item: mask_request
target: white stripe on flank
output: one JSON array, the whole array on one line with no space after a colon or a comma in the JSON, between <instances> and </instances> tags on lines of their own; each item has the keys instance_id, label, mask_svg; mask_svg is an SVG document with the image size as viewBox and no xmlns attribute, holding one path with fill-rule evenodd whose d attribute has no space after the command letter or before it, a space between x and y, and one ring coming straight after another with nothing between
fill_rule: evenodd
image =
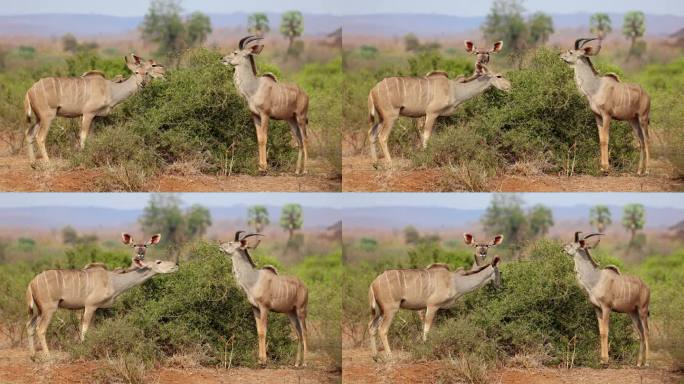
<instances>
[{"instance_id":1,"label":"white stripe on flank","mask_svg":"<svg viewBox=\"0 0 684 384\"><path fill-rule=\"evenodd\" d=\"M626 87L625 87L627 95L627 106L629 107L631 104L631 99L630 90Z\"/></svg>"},{"instance_id":2,"label":"white stripe on flank","mask_svg":"<svg viewBox=\"0 0 684 384\"><path fill-rule=\"evenodd\" d=\"M421 290L421 297L423 294L423 290L422 275L422 271L418 271L419 275L419 280L418 284Z\"/></svg>"},{"instance_id":3,"label":"white stripe on flank","mask_svg":"<svg viewBox=\"0 0 684 384\"><path fill-rule=\"evenodd\" d=\"M78 291L77 295L80 295L82 290L81 277L80 279L81 272L79 271L75 272L77 273L78 281L78 286L77 284Z\"/></svg>"},{"instance_id":4,"label":"white stripe on flank","mask_svg":"<svg viewBox=\"0 0 684 384\"><path fill-rule=\"evenodd\" d=\"M89 293L91 289L90 284L90 274L86 271L85 270L86 282L86 294L88 294Z\"/></svg>"},{"instance_id":5,"label":"white stripe on flank","mask_svg":"<svg viewBox=\"0 0 684 384\"><path fill-rule=\"evenodd\" d=\"M403 271L401 271L402 278L403 282L404 289L407 291L406 279Z\"/></svg>"},{"instance_id":6,"label":"white stripe on flank","mask_svg":"<svg viewBox=\"0 0 684 384\"><path fill-rule=\"evenodd\" d=\"M49 284L46 276L47 274L47 272L43 273L44 280L46 289L47 289L48 294L48 298L52 300L51 291L49 287Z\"/></svg>"},{"instance_id":7,"label":"white stripe on flank","mask_svg":"<svg viewBox=\"0 0 684 384\"><path fill-rule=\"evenodd\" d=\"M45 86L45 81L41 80L40 82L43 92L43 96L46 106L49 107L49 101L47 97L47 92Z\"/></svg>"},{"instance_id":8,"label":"white stripe on flank","mask_svg":"<svg viewBox=\"0 0 684 384\"><path fill-rule=\"evenodd\" d=\"M64 272L63 271L59 271L60 280L61 282L61 286L60 286L62 294L65 292L64 274Z\"/></svg>"},{"instance_id":9,"label":"white stripe on flank","mask_svg":"<svg viewBox=\"0 0 684 384\"><path fill-rule=\"evenodd\" d=\"M427 88L426 97L427 97L426 104L427 107L427 103L428 105L431 99L430 97L431 95L430 86L430 82L431 81L427 80Z\"/></svg>"},{"instance_id":10,"label":"white stripe on flank","mask_svg":"<svg viewBox=\"0 0 684 384\"><path fill-rule=\"evenodd\" d=\"M390 104L391 107L392 103L390 96L388 85L388 80L386 79L384 79L383 82L385 86L386 94L386 99Z\"/></svg>"},{"instance_id":11,"label":"white stripe on flank","mask_svg":"<svg viewBox=\"0 0 684 384\"><path fill-rule=\"evenodd\" d=\"M388 277L388 273L386 272L385 271L384 275L386 279L387 284L389 292L393 300L397 300L394 297L391 287L391 285Z\"/></svg>"},{"instance_id":12,"label":"white stripe on flank","mask_svg":"<svg viewBox=\"0 0 684 384\"><path fill-rule=\"evenodd\" d=\"M427 272L428 280L428 295L432 293L432 284L431 273L429 271L425 271Z\"/></svg>"},{"instance_id":13,"label":"white stripe on flank","mask_svg":"<svg viewBox=\"0 0 684 384\"><path fill-rule=\"evenodd\" d=\"M403 92L402 97L402 99L404 100L404 104L405 103L407 96L405 81L406 80L402 77L401 79Z\"/></svg>"},{"instance_id":14,"label":"white stripe on flank","mask_svg":"<svg viewBox=\"0 0 684 384\"><path fill-rule=\"evenodd\" d=\"M419 89L419 100L422 101L422 79L418 79Z\"/></svg>"}]
</instances>

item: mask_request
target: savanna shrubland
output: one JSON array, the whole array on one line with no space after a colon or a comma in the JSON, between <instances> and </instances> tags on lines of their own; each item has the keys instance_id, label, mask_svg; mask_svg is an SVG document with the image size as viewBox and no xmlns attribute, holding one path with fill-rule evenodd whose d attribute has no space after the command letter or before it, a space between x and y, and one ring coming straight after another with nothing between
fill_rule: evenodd
<instances>
[{"instance_id":1,"label":"savanna shrubland","mask_svg":"<svg viewBox=\"0 0 684 384\"><path fill-rule=\"evenodd\" d=\"M557 53L545 48L541 48L529 54L521 69L506 71L503 76L512 82L512 90L507 93L492 89L460 106L454 116L438 121L433 137L426 151L419 152L413 158L416 164L424 166L451 166L476 163L491 177L499 170L521 163L534 165L532 171L569 174L574 173L599 174L599 148L598 133L593 115L584 97L577 90L572 69L558 58ZM630 127L626 123L614 122L611 128L610 147L610 160L612 168L619 171L631 171L636 165L638 155ZM599 71L606 72L606 67L597 64Z\"/></svg>"},{"instance_id":2,"label":"savanna shrubland","mask_svg":"<svg viewBox=\"0 0 684 384\"><path fill-rule=\"evenodd\" d=\"M199 240L183 246L179 271L171 274L160 275L122 294L111 309L99 309L84 343L78 341L79 326L75 311L57 310L49 328L47 338L52 349L69 352L70 358L99 359L110 361L114 370L132 362L146 366L163 365L184 367L201 365L227 367L232 366L256 366L257 334L252 311L244 293L234 280L231 261L214 243ZM277 266L281 274L292 274L301 278L309 289L308 318L310 352L326 357L321 360L335 367L340 367L339 326L341 314L338 288L342 272L340 250L327 255L311 255L290 269L282 266L270 256L269 250L260 248L252 254L258 265L271 264ZM58 255L0 265L0 327L12 336L17 345L25 340L23 330L26 319L25 289L30 280L41 271L51 268L79 268L91 261L104 262L108 268L129 266L131 254L128 250L109 250L93 244L70 248ZM269 362L287 365L294 363L297 343L286 315L270 313L267 338Z\"/></svg>"},{"instance_id":3,"label":"savanna shrubland","mask_svg":"<svg viewBox=\"0 0 684 384\"><path fill-rule=\"evenodd\" d=\"M499 71L513 84L509 93L493 89L460 105L453 116L438 118L426 151L419 148L422 119L399 118L390 135L390 149L395 156L411 159L415 167L439 167L449 171L446 175L451 181L439 187L445 189L483 190L488 188L487 180L495 175L517 173L525 175L540 174L600 174L598 129L586 99L577 89L572 68L559 59L557 52L544 47L528 51L520 67L505 69L505 57L495 57L489 67L492 71ZM681 60L664 65L654 63L641 70L627 73L612 63L612 58L593 58L597 70L602 74L613 72L619 74L623 82L639 83L651 97L651 146L654 159L671 163L674 176L681 177L681 165L682 119L677 94L683 80ZM353 114L349 116L355 123L348 123L345 127L348 136L354 138L354 150L367 153L367 95L372 86L384 77L402 75L423 75L431 69L447 69L451 78L472 73L472 58L445 58L438 53L424 53L416 56L396 58L391 62L377 60L374 71L359 58L354 64L359 70L349 69L350 79L345 102ZM633 173L636 169L639 153L637 142L628 123L613 120L610 132L610 165L615 172Z\"/></svg>"},{"instance_id":4,"label":"savanna shrubland","mask_svg":"<svg viewBox=\"0 0 684 384\"><path fill-rule=\"evenodd\" d=\"M421 342L422 325L416 312L403 310L398 312L390 329L389 341L395 350L404 350L421 359L452 359L490 365L537 366L541 365L564 366L597 366L599 362L598 354L599 338L595 313L584 292L576 280L572 258L563 253L560 242L540 240L529 244L517 261L504 261L500 267L503 284L497 288L490 284L459 299L453 308L438 312L426 343ZM416 255L400 262L388 263L380 261L375 265L359 263L349 267L352 281L344 288L348 299L344 303L345 318L352 317L357 319L361 334L369 319L367 292L370 282L386 268L423 267L434 261L448 262L453 270L461 265L469 268L472 263L472 255L466 251L446 251L437 246L415 248ZM638 350L638 340L628 316L614 313L611 317L609 342L611 361L632 364ZM600 264L620 264L618 260L611 258L599 248L595 254ZM367 334L357 340L366 344Z\"/></svg>"},{"instance_id":5,"label":"savanna shrubland","mask_svg":"<svg viewBox=\"0 0 684 384\"><path fill-rule=\"evenodd\" d=\"M179 59L177 66L167 65L167 80L154 80L140 91L114 108L110 116L95 118L84 151L77 150L81 119L56 118L53 122L47 141L48 151L53 157L66 159L69 167L103 169L111 176L107 185L94 185L95 189L120 190L141 190L146 178L165 172L200 173L223 175L236 173L255 174L257 170L257 145L256 132L246 102L238 93L233 83L233 69L220 63L221 54L214 50L198 48L186 51ZM341 165L339 146L341 111L338 92L342 82L341 61L339 57L323 63L308 63L295 73L284 76L276 65L266 57L258 57L257 62L258 72L274 72L282 81L297 83L309 96L309 149L312 160L321 160L317 171L339 177ZM49 76L77 76L91 69L102 70L108 79L118 75L130 76L122 57L109 57L90 52L79 53L65 58L50 58L41 52L44 63L13 63L13 70L0 71L0 130L15 152L20 150L26 125L23 110L24 94L36 80ZM271 120L267 145L269 168L276 172L294 172L297 151L287 122Z\"/></svg>"}]
</instances>

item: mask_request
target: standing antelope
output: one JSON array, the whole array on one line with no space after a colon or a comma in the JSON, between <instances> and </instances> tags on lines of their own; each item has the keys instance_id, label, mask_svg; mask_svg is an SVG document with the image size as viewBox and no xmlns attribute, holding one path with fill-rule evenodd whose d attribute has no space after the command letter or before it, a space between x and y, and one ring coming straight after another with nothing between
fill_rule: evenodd
<instances>
[{"instance_id":1,"label":"standing antelope","mask_svg":"<svg viewBox=\"0 0 684 384\"><path fill-rule=\"evenodd\" d=\"M640 349L637 364L638 366L647 365L649 329L648 322L649 313L650 291L649 287L638 277L622 275L616 266L611 265L601 268L594 260L589 252L590 246L586 243L586 239L603 234L595 233L584 237L580 237L581 232L576 232L574 242L564 245L564 251L574 259L576 276L579 283L589 296L589 300L594 307L598 322L600 338L600 355L603 365L609 362L608 348L609 319L611 310L621 313L628 313L640 338Z\"/></svg>"},{"instance_id":2,"label":"standing antelope","mask_svg":"<svg viewBox=\"0 0 684 384\"><path fill-rule=\"evenodd\" d=\"M435 120L439 116L448 116L454 113L457 106L465 101L481 94L491 87L506 91L510 90L511 83L500 74L490 72L484 64L477 64L478 70L476 74L465 80L463 78L449 79L445 72L435 71L429 73L423 77L389 77L382 80L371 89L368 98L369 120L372 126L369 131L371 154L375 167L378 161L375 145L378 138L387 164L391 166L391 158L387 143L391 129L399 116L405 116L414 118L425 117L422 138L422 147L426 148ZM374 122L377 116L378 122Z\"/></svg>"},{"instance_id":3,"label":"standing antelope","mask_svg":"<svg viewBox=\"0 0 684 384\"><path fill-rule=\"evenodd\" d=\"M263 172L267 170L267 154L266 150L269 119L284 120L290 125L292 134L298 145L298 156L296 168L296 174L306 174L306 164L308 160L307 143L308 108L309 100L308 95L297 85L279 83L273 73L266 73L262 76L257 76L254 56L260 53L264 46L259 44L248 45L264 38L253 36L247 36L239 41L238 49L222 58L221 62L225 65L232 65L234 69L234 83L239 92L246 100L253 119L257 134L259 157L259 169Z\"/></svg>"},{"instance_id":4,"label":"standing antelope","mask_svg":"<svg viewBox=\"0 0 684 384\"><path fill-rule=\"evenodd\" d=\"M582 38L575 41L574 49L561 53L560 58L573 67L576 83L579 89L588 99L590 108L594 115L599 132L600 150L600 164L603 172L607 173L609 169L609 153L608 149L610 124L612 119L629 121L640 146L640 157L638 169L638 175L648 174L649 151L648 147L649 131L650 97L640 85L636 84L622 83L616 74L610 73L601 76L593 66L590 57L598 54L601 48L601 38ZM584 47L585 43L599 39L599 44L596 50L590 46Z\"/></svg>"},{"instance_id":5,"label":"standing antelope","mask_svg":"<svg viewBox=\"0 0 684 384\"><path fill-rule=\"evenodd\" d=\"M424 269L387 270L374 279L370 286L368 294L372 317L368 327L371 340L371 347L374 359L378 356L375 337L378 330L388 359L392 357L391 352L387 338L387 334L393 318L400 308L420 311L425 310L422 339L425 341L435 315L438 309L451 307L459 297L480 287L492 281L498 286L500 282L500 275L497 265L500 259L495 257L492 263L469 271L461 269L451 272L446 264L433 264Z\"/></svg>"},{"instance_id":6,"label":"standing antelope","mask_svg":"<svg viewBox=\"0 0 684 384\"><path fill-rule=\"evenodd\" d=\"M116 297L128 290L143 283L157 274L175 273L179 266L174 262L157 260L152 263L144 263L138 268L128 271L110 271L99 265L92 265L83 269L64 269L43 271L32 279L27 288L26 297L30 318L26 325L31 356L35 356L34 337L37 328L38 337L46 358L50 355L45 336L50 321L55 311L59 308L74 310L84 309L81 324L80 338L82 342L92 321L93 315L98 308L108 308L112 306Z\"/></svg>"},{"instance_id":7,"label":"standing antelope","mask_svg":"<svg viewBox=\"0 0 684 384\"><path fill-rule=\"evenodd\" d=\"M248 244L247 239L253 236L263 236L259 234L249 234L241 236L244 231L236 231L234 241L221 244L220 247L222 251L231 257L234 275L240 287L244 290L251 305L256 323L259 342L259 348L258 357L261 364L267 363L266 348L267 321L269 311L287 314L297 335L298 341L298 346L295 366L306 366L305 359L308 352L306 319L308 298L308 290L301 280L295 277L279 275L275 267L268 265L260 269L256 267L248 251L257 247L259 242L253 245Z\"/></svg>"},{"instance_id":8,"label":"standing antelope","mask_svg":"<svg viewBox=\"0 0 684 384\"><path fill-rule=\"evenodd\" d=\"M27 122L29 126L25 132L25 138L27 145L30 162L35 163L33 144L36 137L39 150L44 161L49 164L49 158L45 147L45 143L52 120L57 116L72 118L82 116L80 139L80 149L84 148L86 140L93 118L97 116L107 116L115 106L135 93L145 85L153 78L163 78L165 74L164 67L151 60L146 62L137 56L131 55L133 59L132 63L126 55L125 60L128 68L134 73L126 80L115 79L114 81L105 79L104 74L98 71L90 71L85 73L80 77L52 77L42 78L32 85L25 95L24 104L24 110ZM35 123L31 124L31 115L35 115Z\"/></svg>"},{"instance_id":9,"label":"standing antelope","mask_svg":"<svg viewBox=\"0 0 684 384\"><path fill-rule=\"evenodd\" d=\"M490 60L490 54L500 52L503 46L503 41L498 41L489 49L483 49L476 47L472 41L466 40L465 42L466 52L472 54L476 56L476 70L474 76L481 75L481 65L488 65ZM477 65L480 64L480 66Z\"/></svg>"},{"instance_id":10,"label":"standing antelope","mask_svg":"<svg viewBox=\"0 0 684 384\"><path fill-rule=\"evenodd\" d=\"M134 249L135 254L133 258L133 264L137 265L138 267L142 266L148 246L154 245L158 244L161 238L161 234L156 234L152 236L146 243L136 243L131 235L127 233L122 233L121 238L123 244L127 245Z\"/></svg>"},{"instance_id":11,"label":"standing antelope","mask_svg":"<svg viewBox=\"0 0 684 384\"><path fill-rule=\"evenodd\" d=\"M476 242L472 234L468 233L464 233L464 238L465 244L473 247L475 251L474 256L474 261L473 268L483 266L485 262L489 248L501 244L503 240L504 236L500 234L495 236L491 242L487 243L480 243Z\"/></svg>"}]
</instances>

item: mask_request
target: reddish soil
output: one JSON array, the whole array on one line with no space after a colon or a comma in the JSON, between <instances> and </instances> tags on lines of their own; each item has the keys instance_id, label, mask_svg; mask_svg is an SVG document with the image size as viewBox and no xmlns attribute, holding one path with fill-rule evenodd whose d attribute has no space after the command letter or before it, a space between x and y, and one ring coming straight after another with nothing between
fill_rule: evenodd
<instances>
[{"instance_id":1,"label":"reddish soil","mask_svg":"<svg viewBox=\"0 0 684 384\"><path fill-rule=\"evenodd\" d=\"M157 368L149 372L146 376L145 382L167 384L183 384L190 383L197 384L230 383L242 384L253 383L280 383L293 384L334 383L339 382L339 373L330 372L313 360L310 367L297 369L293 368L276 368L256 369L240 368L224 369L202 368L181 369L175 368ZM0 348L0 383L25 384L89 384L94 382L96 377L102 377L102 372L108 363L96 361L80 361L68 362L62 357L49 362L36 362L30 361L28 350L15 348L7 349Z\"/></svg>"},{"instance_id":2,"label":"reddish soil","mask_svg":"<svg viewBox=\"0 0 684 384\"><path fill-rule=\"evenodd\" d=\"M491 371L488 381L492 383L515 384L569 384L582 383L605 384L653 384L678 383L684 379L684 375L680 373L674 373L662 368L654 368L638 369L629 367L625 368L593 369L589 368L558 369L550 368L534 368L530 369L510 368L502 368ZM344 349L343 354L343 370L342 379L345 384L350 383L366 384L375 383L416 383L459 382L457 377L450 373L449 361L435 361L421 362L411 361L405 356L395 353L395 360L391 362L373 362L368 349Z\"/></svg>"},{"instance_id":3,"label":"reddish soil","mask_svg":"<svg viewBox=\"0 0 684 384\"><path fill-rule=\"evenodd\" d=\"M628 175L590 176L588 175L570 176L539 175L529 176L505 175L490 179L486 190L500 192L598 192L602 191L619 192L653 192L684 191L684 181L670 178L664 169L653 167L651 175L643 177ZM343 175L342 190L346 192L441 192L446 190L451 183L445 182L446 175L445 171L437 168L424 170L414 168L406 161L394 159L394 169L374 169L369 157L364 155L343 157Z\"/></svg>"},{"instance_id":4,"label":"reddish soil","mask_svg":"<svg viewBox=\"0 0 684 384\"><path fill-rule=\"evenodd\" d=\"M142 190L160 192L244 192L248 191L269 192L317 192L340 191L340 180L328 177L316 162L311 162L310 173L304 176L296 176L292 174L269 174L262 176L239 175L231 176L217 176L202 174L184 175L164 174L146 183ZM66 169L65 162L52 158L52 165L48 168L32 169L27 157L23 154L9 156L6 152L0 155L0 191L32 192L82 192L105 191L111 188L105 187L113 184L105 171L101 169ZM126 187L122 185L116 191L127 191Z\"/></svg>"}]
</instances>

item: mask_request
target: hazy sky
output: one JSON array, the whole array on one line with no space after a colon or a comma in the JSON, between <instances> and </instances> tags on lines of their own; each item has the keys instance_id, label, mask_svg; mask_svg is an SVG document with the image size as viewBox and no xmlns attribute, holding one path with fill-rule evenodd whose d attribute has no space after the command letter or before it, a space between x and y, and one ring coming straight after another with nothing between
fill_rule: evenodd
<instances>
[{"instance_id":1,"label":"hazy sky","mask_svg":"<svg viewBox=\"0 0 684 384\"><path fill-rule=\"evenodd\" d=\"M435 13L468 16L486 15L492 1L452 0L377 0L373 1L361 0L262 0L254 1L184 0L183 5L188 12L197 10L208 13L230 13L239 11L250 12L258 11L279 12L295 9L308 13L349 14L390 13ZM0 0L0 14L53 13L91 13L124 16L139 16L144 14L150 2L142 0L99 1L87 0ZM594 12L598 11L622 13L636 9L655 14L684 15L684 0L574 0L570 1L552 0L525 0L524 5L528 11L541 11L552 13Z\"/></svg>"},{"instance_id":2,"label":"hazy sky","mask_svg":"<svg viewBox=\"0 0 684 384\"><path fill-rule=\"evenodd\" d=\"M184 193L178 195L186 205L197 203L207 206L228 206L240 204L247 205L259 204L280 205L287 203L298 203L305 206L320 207L336 207L399 206L439 206L477 209L486 208L493 194L487 193L348 193L342 194L334 193ZM144 207L149 199L149 193L0 193L0 207L51 206L92 206L125 209L139 209ZM528 205L540 203L549 206L593 205L598 204L621 205L632 203L641 203L648 206L661 207L684 208L684 193L526 193L519 194Z\"/></svg>"}]
</instances>

